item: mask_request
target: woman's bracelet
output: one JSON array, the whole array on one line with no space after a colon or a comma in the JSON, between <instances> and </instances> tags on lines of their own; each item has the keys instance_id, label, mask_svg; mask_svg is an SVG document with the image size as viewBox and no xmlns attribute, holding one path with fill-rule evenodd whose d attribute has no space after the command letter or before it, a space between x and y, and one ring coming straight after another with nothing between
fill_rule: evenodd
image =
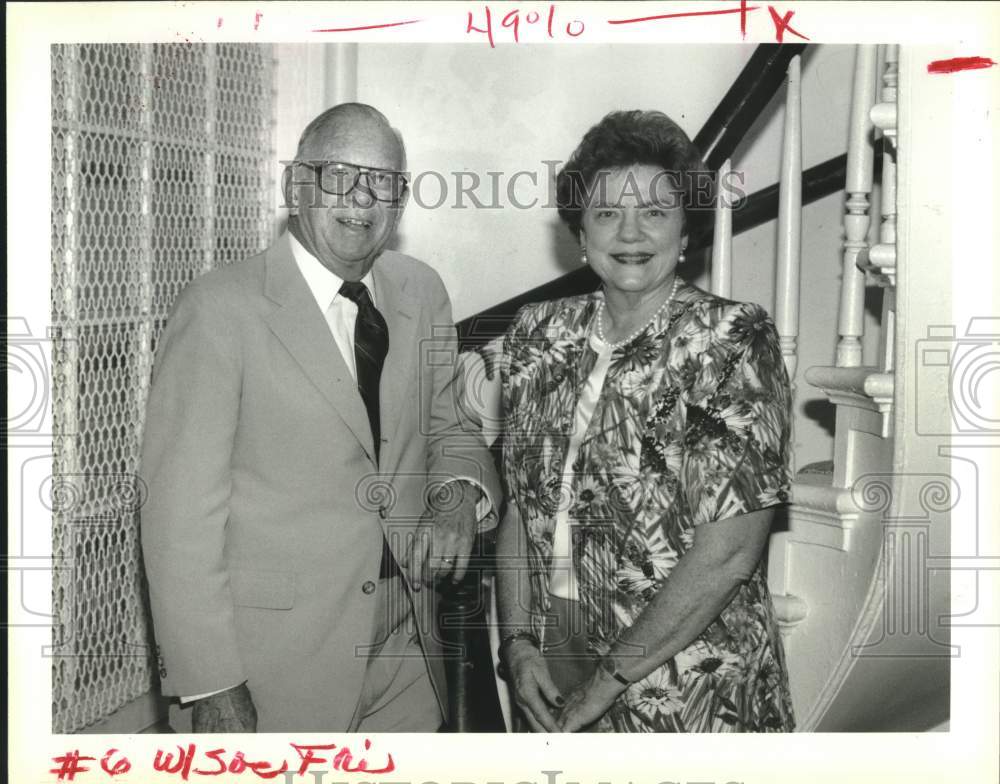
<instances>
[{"instance_id":1,"label":"woman's bracelet","mask_svg":"<svg viewBox=\"0 0 1000 784\"><path fill-rule=\"evenodd\" d=\"M508 671L506 659L506 655L507 651L512 644L519 640L525 640L529 642L541 651L541 641L535 633L527 628L515 628L506 633L502 638L497 653L499 662L498 671L500 677L506 679Z\"/></svg>"}]
</instances>

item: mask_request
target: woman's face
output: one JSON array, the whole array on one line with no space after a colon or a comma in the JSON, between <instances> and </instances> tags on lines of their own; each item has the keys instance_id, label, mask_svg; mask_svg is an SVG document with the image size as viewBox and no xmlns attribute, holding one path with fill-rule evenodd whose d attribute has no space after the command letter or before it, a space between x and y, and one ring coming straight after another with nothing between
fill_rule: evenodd
<instances>
[{"instance_id":1,"label":"woman's face","mask_svg":"<svg viewBox=\"0 0 1000 784\"><path fill-rule=\"evenodd\" d=\"M652 165L637 164L627 168L600 172L591 191L593 197L583 213L581 241L585 247L589 263L608 288L637 294L648 293L672 283L678 258L688 239L683 234L683 210L682 199L663 169Z\"/></svg>"}]
</instances>

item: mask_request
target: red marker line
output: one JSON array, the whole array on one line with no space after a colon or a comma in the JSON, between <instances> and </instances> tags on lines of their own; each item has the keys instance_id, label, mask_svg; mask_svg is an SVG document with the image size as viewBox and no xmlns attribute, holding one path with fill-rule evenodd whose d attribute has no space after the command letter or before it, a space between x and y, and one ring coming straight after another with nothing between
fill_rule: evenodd
<instances>
[{"instance_id":1,"label":"red marker line","mask_svg":"<svg viewBox=\"0 0 1000 784\"><path fill-rule=\"evenodd\" d=\"M404 21L344 28L315 29L311 32L322 33L349 32L388 28L413 24L423 21L420 19Z\"/></svg>"},{"instance_id":2,"label":"red marker line","mask_svg":"<svg viewBox=\"0 0 1000 784\"><path fill-rule=\"evenodd\" d=\"M971 70L987 68L998 64L989 58L974 56L972 57L961 57L943 60L938 60L930 62L927 67L928 73L946 74L964 70Z\"/></svg>"},{"instance_id":3,"label":"red marker line","mask_svg":"<svg viewBox=\"0 0 1000 784\"><path fill-rule=\"evenodd\" d=\"M744 8L739 8L718 10L697 12L685 12L679 13L658 15L639 18L615 20L608 20L608 24L627 24L683 17L704 16L728 14L739 13L745 13L749 11L757 10L760 7L754 6L749 6Z\"/></svg>"}]
</instances>

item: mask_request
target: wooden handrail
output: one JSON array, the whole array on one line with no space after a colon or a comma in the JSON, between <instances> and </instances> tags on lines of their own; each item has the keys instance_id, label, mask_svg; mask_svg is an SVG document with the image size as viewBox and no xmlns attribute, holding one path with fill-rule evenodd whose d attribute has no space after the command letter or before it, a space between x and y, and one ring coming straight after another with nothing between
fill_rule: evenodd
<instances>
[{"instance_id":1,"label":"wooden handrail","mask_svg":"<svg viewBox=\"0 0 1000 784\"><path fill-rule=\"evenodd\" d=\"M693 140L710 171L717 171L725 160L732 157L737 146L784 82L789 64L794 57L805 52L808 46L804 44L762 44L757 47L751 57L729 89Z\"/></svg>"}]
</instances>

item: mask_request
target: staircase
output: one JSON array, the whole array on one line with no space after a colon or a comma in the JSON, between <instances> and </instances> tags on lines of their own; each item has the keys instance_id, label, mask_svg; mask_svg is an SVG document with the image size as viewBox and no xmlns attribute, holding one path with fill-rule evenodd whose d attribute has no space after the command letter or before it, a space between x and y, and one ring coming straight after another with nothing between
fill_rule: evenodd
<instances>
[{"instance_id":1,"label":"staircase","mask_svg":"<svg viewBox=\"0 0 1000 784\"><path fill-rule=\"evenodd\" d=\"M918 79L901 87L898 46L857 46L848 153L802 172L798 82L800 49L761 47L754 66L765 73L742 74L697 138L710 165L724 172L737 141L774 93L788 71L781 184L751 195L741 209L727 214L728 205L718 205L714 219L691 226L690 249L712 247L712 290L727 297L731 288L731 235L777 217L779 238L776 266L777 298L774 313L790 378L796 383L800 259L799 244L802 204L844 188L846 192L838 338L835 365L805 368L804 384L823 392L836 411L833 461L796 467L791 505L770 539L768 578L786 650L799 731L926 730L948 720L950 647L945 618L948 612L949 515L959 495L940 445L919 438L911 420L917 403L915 386L923 367L912 357L912 345L936 320L946 324L949 304L925 268L917 279L907 268L908 236L897 237L897 202L900 206L899 225L913 231L903 208L907 170L907 140L921 133L910 120ZM497 338L521 304L593 290L599 283L587 267L466 320L458 326L467 349ZM866 290L881 291L882 304L878 354L875 365L862 365L863 314ZM465 661L467 675L493 669L481 652L479 661ZM485 410L496 405L496 391L485 391L474 405ZM947 405L930 414L944 419L934 432L948 433ZM474 592L481 609L488 603L488 592ZM919 71L902 53L908 76ZM477 719L469 719L463 728L476 729ZM739 90L749 96L740 109Z\"/></svg>"},{"instance_id":2,"label":"staircase","mask_svg":"<svg viewBox=\"0 0 1000 784\"><path fill-rule=\"evenodd\" d=\"M949 601L948 560L951 511L960 497L940 439L927 439L911 419L922 367L908 348L919 343L919 327L950 315L936 292L912 285L918 278L904 243L897 241L897 206L906 203L897 196L897 175L902 182L915 152L904 145L913 128L917 64L908 62L914 83L904 101L898 100L899 54L897 46L858 46L852 130L847 169L844 264L836 366L808 368L805 381L824 392L837 411L833 462L802 467L796 474L787 530L771 538L769 579L780 613L800 731L926 730L948 720L949 714ZM865 286L883 289L879 365L860 366L861 312ZM872 187L871 130L883 137L879 220L876 242L868 243L868 208ZM923 394L933 396L946 423L931 432L947 433L948 389L924 387ZM879 96L872 98L872 76L880 74ZM933 282L933 269L919 271L921 282Z\"/></svg>"}]
</instances>

